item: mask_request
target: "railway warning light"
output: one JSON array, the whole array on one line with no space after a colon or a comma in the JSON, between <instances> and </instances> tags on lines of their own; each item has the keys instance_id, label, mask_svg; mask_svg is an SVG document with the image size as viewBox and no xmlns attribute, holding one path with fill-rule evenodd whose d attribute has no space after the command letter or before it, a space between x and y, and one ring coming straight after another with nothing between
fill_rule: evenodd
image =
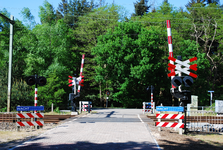
<instances>
[{"instance_id":1,"label":"railway warning light","mask_svg":"<svg viewBox=\"0 0 223 150\"><path fill-rule=\"evenodd\" d=\"M38 79L37 77L37 84L39 84L39 86L44 86L46 83L46 78L42 76L41 75Z\"/></svg>"},{"instance_id":2,"label":"railway warning light","mask_svg":"<svg viewBox=\"0 0 223 150\"><path fill-rule=\"evenodd\" d=\"M30 76L26 78L26 83L31 86L35 84L36 83L35 80L35 76Z\"/></svg>"},{"instance_id":3,"label":"railway warning light","mask_svg":"<svg viewBox=\"0 0 223 150\"><path fill-rule=\"evenodd\" d=\"M179 76L175 76L171 81L172 84L176 87L180 86L182 84L182 80Z\"/></svg>"},{"instance_id":4,"label":"railway warning light","mask_svg":"<svg viewBox=\"0 0 223 150\"><path fill-rule=\"evenodd\" d=\"M83 87L84 85L83 86L84 80L85 79L81 79L81 82L80 80L79 85ZM83 77L83 76L82 75L82 77Z\"/></svg>"},{"instance_id":5,"label":"railway warning light","mask_svg":"<svg viewBox=\"0 0 223 150\"><path fill-rule=\"evenodd\" d=\"M45 77L41 76L40 76L36 78L35 77L34 75L30 76L26 78L26 83L31 86L35 84L38 84L40 86L44 86L45 85L47 81Z\"/></svg>"},{"instance_id":6,"label":"railway warning light","mask_svg":"<svg viewBox=\"0 0 223 150\"><path fill-rule=\"evenodd\" d=\"M189 76L187 76L183 78L183 80L185 87L191 87L193 84L193 79Z\"/></svg>"}]
</instances>

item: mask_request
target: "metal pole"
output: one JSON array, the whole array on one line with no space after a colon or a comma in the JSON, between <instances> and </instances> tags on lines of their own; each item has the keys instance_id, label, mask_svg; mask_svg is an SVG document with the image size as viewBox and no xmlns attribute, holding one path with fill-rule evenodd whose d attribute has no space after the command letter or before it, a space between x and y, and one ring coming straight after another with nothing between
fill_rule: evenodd
<instances>
[{"instance_id":1,"label":"metal pole","mask_svg":"<svg viewBox=\"0 0 223 150\"><path fill-rule=\"evenodd\" d=\"M106 104L106 109L108 105L108 101L109 97L107 97Z\"/></svg>"},{"instance_id":2,"label":"metal pole","mask_svg":"<svg viewBox=\"0 0 223 150\"><path fill-rule=\"evenodd\" d=\"M151 114L153 114L153 107L154 109L153 102L153 93L151 89L151 111L152 109Z\"/></svg>"},{"instance_id":3,"label":"metal pole","mask_svg":"<svg viewBox=\"0 0 223 150\"><path fill-rule=\"evenodd\" d=\"M177 59L181 61L182 61L182 56L177 56ZM182 90L181 86L182 88L181 84L178 88L178 91L181 92ZM179 70L179 77L183 76L182 75L182 74ZM178 102L180 105L180 99L179 97ZM180 66L180 68L181 68L181 67Z\"/></svg>"},{"instance_id":4,"label":"metal pole","mask_svg":"<svg viewBox=\"0 0 223 150\"><path fill-rule=\"evenodd\" d=\"M210 92L210 106L212 106L212 92Z\"/></svg>"},{"instance_id":5,"label":"metal pole","mask_svg":"<svg viewBox=\"0 0 223 150\"><path fill-rule=\"evenodd\" d=\"M151 87L151 110L152 108L151 114L155 113L153 112L154 108L153 101L153 92L154 88L152 84Z\"/></svg>"},{"instance_id":6,"label":"metal pole","mask_svg":"<svg viewBox=\"0 0 223 150\"><path fill-rule=\"evenodd\" d=\"M10 21L10 39L9 44L10 42L9 49L9 63L8 78L8 90L7 105L7 112L10 112L10 108L11 92L11 75L12 65L12 61L13 45L13 25ZM14 16L13 18L12 14L10 19L13 21L14 21Z\"/></svg>"},{"instance_id":7,"label":"metal pole","mask_svg":"<svg viewBox=\"0 0 223 150\"><path fill-rule=\"evenodd\" d=\"M185 117L184 120L184 134L187 134L187 128L186 127L187 123L186 118L187 118L186 111L187 111L185 105L183 106L184 108Z\"/></svg>"},{"instance_id":8,"label":"metal pole","mask_svg":"<svg viewBox=\"0 0 223 150\"><path fill-rule=\"evenodd\" d=\"M37 86L37 82L35 82L35 95L34 102L34 106L37 106L37 100L38 94L37 93L38 91ZM35 77L35 81L37 81L38 76L36 74ZM35 114L37 112L35 109Z\"/></svg>"}]
</instances>

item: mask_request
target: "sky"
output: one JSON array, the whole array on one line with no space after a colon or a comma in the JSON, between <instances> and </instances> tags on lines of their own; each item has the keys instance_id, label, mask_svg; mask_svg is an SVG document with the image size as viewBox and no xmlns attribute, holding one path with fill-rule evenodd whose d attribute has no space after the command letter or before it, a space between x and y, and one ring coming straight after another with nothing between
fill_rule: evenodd
<instances>
[{"instance_id":1,"label":"sky","mask_svg":"<svg viewBox=\"0 0 223 150\"><path fill-rule=\"evenodd\" d=\"M24 7L28 7L31 11L32 14L35 18L36 23L39 23L40 25L40 18L38 17L39 7L39 6L43 6L43 4L44 0L0 0L0 10L2 10L4 8L12 15L14 16L14 19L18 19L22 21L23 21L23 17L21 15L21 11ZM132 4L139 0L105 0L105 3L112 4L113 2L118 5L120 5L124 7L128 13L128 17L129 16L133 13L134 13L134 4ZM185 7L189 0L169 0L167 1L175 7ZM164 0L149 0L148 4L152 4L155 8L156 7L160 6L163 1ZM46 0L51 4L52 4L55 10L57 9L59 4L62 1L60 0ZM220 4L223 4L223 0L220 0ZM99 2L99 0L94 0L95 2Z\"/></svg>"}]
</instances>

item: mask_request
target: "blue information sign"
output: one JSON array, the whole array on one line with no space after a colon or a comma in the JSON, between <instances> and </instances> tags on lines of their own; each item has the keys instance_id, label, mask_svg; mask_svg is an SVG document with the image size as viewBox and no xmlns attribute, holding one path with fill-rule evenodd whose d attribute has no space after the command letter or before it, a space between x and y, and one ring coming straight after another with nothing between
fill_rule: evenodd
<instances>
[{"instance_id":1,"label":"blue information sign","mask_svg":"<svg viewBox=\"0 0 223 150\"><path fill-rule=\"evenodd\" d=\"M39 111L43 111L44 110L44 106L17 106L16 110L19 111L35 111L33 110Z\"/></svg>"},{"instance_id":2,"label":"blue information sign","mask_svg":"<svg viewBox=\"0 0 223 150\"><path fill-rule=\"evenodd\" d=\"M184 112L184 107L180 107L172 106L173 107L169 106L157 106L156 109L156 111L171 111Z\"/></svg>"}]
</instances>

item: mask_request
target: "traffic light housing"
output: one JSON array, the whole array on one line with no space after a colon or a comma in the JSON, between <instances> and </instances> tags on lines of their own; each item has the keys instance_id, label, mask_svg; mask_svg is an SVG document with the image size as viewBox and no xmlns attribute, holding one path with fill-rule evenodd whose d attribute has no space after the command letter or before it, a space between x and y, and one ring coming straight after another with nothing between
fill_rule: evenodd
<instances>
[{"instance_id":1,"label":"traffic light housing","mask_svg":"<svg viewBox=\"0 0 223 150\"><path fill-rule=\"evenodd\" d=\"M175 76L171 81L171 82L175 87L179 87L180 85L184 84L185 87L191 87L193 84L193 79L189 76L185 76L179 77L181 76ZM182 79L183 77L183 81Z\"/></svg>"},{"instance_id":2,"label":"traffic light housing","mask_svg":"<svg viewBox=\"0 0 223 150\"><path fill-rule=\"evenodd\" d=\"M193 84L193 79L189 76L175 76L171 81L172 84L176 87L178 87L182 85L182 84L186 87L191 87ZM180 101L184 103L186 105L187 103L191 103L191 91L187 90L182 90L180 91L176 89L174 89L174 90L171 94L176 98L180 99Z\"/></svg>"},{"instance_id":3,"label":"traffic light housing","mask_svg":"<svg viewBox=\"0 0 223 150\"><path fill-rule=\"evenodd\" d=\"M189 76L187 76L183 78L183 80L185 87L191 87L193 84L193 79Z\"/></svg>"},{"instance_id":4,"label":"traffic light housing","mask_svg":"<svg viewBox=\"0 0 223 150\"><path fill-rule=\"evenodd\" d=\"M36 77L33 75L26 78L26 83L31 86L35 84L38 84L40 86L44 86L47 82L46 78L42 76Z\"/></svg>"},{"instance_id":5,"label":"traffic light housing","mask_svg":"<svg viewBox=\"0 0 223 150\"><path fill-rule=\"evenodd\" d=\"M26 83L31 86L35 84L36 82L35 76L30 76L26 78Z\"/></svg>"},{"instance_id":6,"label":"traffic light housing","mask_svg":"<svg viewBox=\"0 0 223 150\"><path fill-rule=\"evenodd\" d=\"M182 80L179 76L175 76L171 81L172 84L176 87L180 86L182 84Z\"/></svg>"},{"instance_id":7,"label":"traffic light housing","mask_svg":"<svg viewBox=\"0 0 223 150\"><path fill-rule=\"evenodd\" d=\"M37 77L37 84L40 86L44 86L46 83L47 82L45 77L41 76L40 75L38 79Z\"/></svg>"},{"instance_id":8,"label":"traffic light housing","mask_svg":"<svg viewBox=\"0 0 223 150\"><path fill-rule=\"evenodd\" d=\"M187 103L191 103L191 91L187 90L182 90L181 92L175 89L174 92L175 93L172 93L173 96L180 99L180 101L184 103L186 106Z\"/></svg>"}]
</instances>

